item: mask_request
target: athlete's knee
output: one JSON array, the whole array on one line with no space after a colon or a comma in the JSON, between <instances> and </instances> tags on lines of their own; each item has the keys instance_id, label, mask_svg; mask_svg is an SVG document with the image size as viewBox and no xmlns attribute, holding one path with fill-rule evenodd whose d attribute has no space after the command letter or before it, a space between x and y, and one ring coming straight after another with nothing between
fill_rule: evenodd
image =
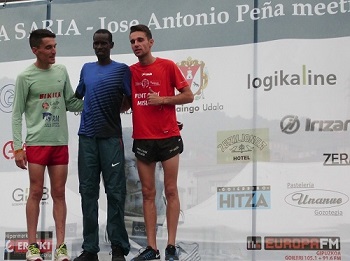
<instances>
[{"instance_id":1,"label":"athlete's knee","mask_svg":"<svg viewBox=\"0 0 350 261\"><path fill-rule=\"evenodd\" d=\"M30 198L34 200L39 201L42 199L43 195L43 191L41 190L42 191L34 190L36 191L32 191L29 196Z\"/></svg>"},{"instance_id":2,"label":"athlete's knee","mask_svg":"<svg viewBox=\"0 0 350 261\"><path fill-rule=\"evenodd\" d=\"M143 199L146 200L155 200L156 194L156 189L154 188L143 187L142 190Z\"/></svg>"},{"instance_id":3,"label":"athlete's knee","mask_svg":"<svg viewBox=\"0 0 350 261\"><path fill-rule=\"evenodd\" d=\"M177 199L178 197L178 190L176 186L167 186L164 191L166 199L169 200L173 199Z\"/></svg>"},{"instance_id":4,"label":"athlete's knee","mask_svg":"<svg viewBox=\"0 0 350 261\"><path fill-rule=\"evenodd\" d=\"M65 186L61 186L63 187L58 187L51 190L51 195L53 200L65 200Z\"/></svg>"}]
</instances>

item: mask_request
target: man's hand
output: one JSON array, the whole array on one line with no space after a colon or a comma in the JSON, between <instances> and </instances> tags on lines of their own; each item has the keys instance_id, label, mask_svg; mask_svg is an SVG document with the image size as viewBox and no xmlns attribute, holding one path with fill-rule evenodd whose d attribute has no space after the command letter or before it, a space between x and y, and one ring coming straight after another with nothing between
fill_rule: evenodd
<instances>
[{"instance_id":1,"label":"man's hand","mask_svg":"<svg viewBox=\"0 0 350 261\"><path fill-rule=\"evenodd\" d=\"M163 102L164 97L160 97L158 93L153 91L150 87L149 90L149 91L147 99L148 105L153 105L158 106L156 105L161 105L165 104Z\"/></svg>"},{"instance_id":2,"label":"man's hand","mask_svg":"<svg viewBox=\"0 0 350 261\"><path fill-rule=\"evenodd\" d=\"M15 153L15 162L18 167L22 169L27 169L27 159L25 151L21 150Z\"/></svg>"}]
</instances>

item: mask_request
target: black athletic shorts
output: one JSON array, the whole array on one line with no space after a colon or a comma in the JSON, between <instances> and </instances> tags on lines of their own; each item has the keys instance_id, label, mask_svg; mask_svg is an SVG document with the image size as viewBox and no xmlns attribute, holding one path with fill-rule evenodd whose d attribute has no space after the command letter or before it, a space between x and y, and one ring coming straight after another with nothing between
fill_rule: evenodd
<instances>
[{"instance_id":1,"label":"black athletic shorts","mask_svg":"<svg viewBox=\"0 0 350 261\"><path fill-rule=\"evenodd\" d=\"M175 136L177 137L172 137L164 139L135 139L133 142L133 146L132 150L135 154L136 158L140 159L140 160L148 162L152 162L165 161L183 152L183 142L181 136Z\"/></svg>"}]
</instances>

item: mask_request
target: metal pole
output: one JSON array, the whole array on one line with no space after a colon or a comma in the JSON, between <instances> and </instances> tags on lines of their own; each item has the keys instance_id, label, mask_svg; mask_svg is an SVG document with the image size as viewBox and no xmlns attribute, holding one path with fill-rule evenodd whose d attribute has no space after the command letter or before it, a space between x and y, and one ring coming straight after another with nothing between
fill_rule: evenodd
<instances>
[{"instance_id":1,"label":"metal pole","mask_svg":"<svg viewBox=\"0 0 350 261\"><path fill-rule=\"evenodd\" d=\"M4 3L1 3L1 6L4 8L6 8L6 6L17 5L19 5L27 3L33 3L42 2L46 2L49 0L28 0L26 1L13 1L9 2L5 1Z\"/></svg>"},{"instance_id":2,"label":"metal pole","mask_svg":"<svg viewBox=\"0 0 350 261\"><path fill-rule=\"evenodd\" d=\"M47 11L46 20L50 20L51 18L51 4L52 0L47 0ZM47 21L47 25L48 27L48 23Z\"/></svg>"},{"instance_id":3,"label":"metal pole","mask_svg":"<svg viewBox=\"0 0 350 261\"><path fill-rule=\"evenodd\" d=\"M258 20L254 20L254 37L253 42L254 46L253 71L254 75L257 75L257 70L258 70L257 66L258 60L257 54L258 52L257 48L258 40ZM254 89L253 92L253 131L254 135L256 133L257 117L257 93ZM257 186L257 162L256 151L254 148L253 153L252 169L253 175L252 180L253 186ZM255 237L256 235L256 225L257 220L256 216L257 214L257 210L253 208L252 209L252 236ZM252 261L256 261L256 253L254 249L252 252ZM258 1L260 0L254 0L254 8L258 8ZM254 206L256 206L256 199L254 199L254 203L253 201Z\"/></svg>"}]
</instances>

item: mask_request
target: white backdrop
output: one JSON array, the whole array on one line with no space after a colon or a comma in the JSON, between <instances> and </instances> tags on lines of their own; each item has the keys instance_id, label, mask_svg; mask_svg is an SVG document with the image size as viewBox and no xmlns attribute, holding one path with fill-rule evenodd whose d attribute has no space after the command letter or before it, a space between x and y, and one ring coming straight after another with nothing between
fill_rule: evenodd
<instances>
[{"instance_id":1,"label":"white backdrop","mask_svg":"<svg viewBox=\"0 0 350 261\"><path fill-rule=\"evenodd\" d=\"M9 5L0 10L0 118L1 122L0 141L2 152L0 159L1 192L0 213L0 250L6 260L23 260L26 242L25 204L28 193L28 174L14 165L11 128L11 114L15 79L18 73L34 61L27 39L29 30L52 21L52 30L57 34L58 50L56 63L66 64L74 89L78 82L80 69L85 62L96 60L92 48L92 33L102 26L112 30L115 43L112 58L130 65L138 60L131 52L128 40L128 27L133 20L150 25L155 38L154 55L174 60L184 72L196 97L192 104L177 107L178 119L184 123L182 134L186 148L181 157L179 187L182 208L177 239L181 250L180 260L350 260L349 155L350 151L349 130L350 113L349 104L350 27L349 8L342 2L308 1L302 8L297 1L254 2L242 1L176 1L152 1L152 7L145 1L58 1ZM70 144L70 161L67 188L67 242L71 256L79 254L82 241L82 221L77 173L77 134L80 118L77 114L69 113ZM129 261L145 243L140 189L131 149L131 112L122 115L127 161L128 194L126 206L126 221L132 247ZM50 259L55 238L49 183L42 202L39 230L47 233L38 236L47 259ZM166 226L162 196L162 169L158 168L158 243L162 252L166 242ZM109 244L105 237L106 202L101 183L100 212L100 260L109 260ZM198 18L207 16L207 22Z\"/></svg>"}]
</instances>

